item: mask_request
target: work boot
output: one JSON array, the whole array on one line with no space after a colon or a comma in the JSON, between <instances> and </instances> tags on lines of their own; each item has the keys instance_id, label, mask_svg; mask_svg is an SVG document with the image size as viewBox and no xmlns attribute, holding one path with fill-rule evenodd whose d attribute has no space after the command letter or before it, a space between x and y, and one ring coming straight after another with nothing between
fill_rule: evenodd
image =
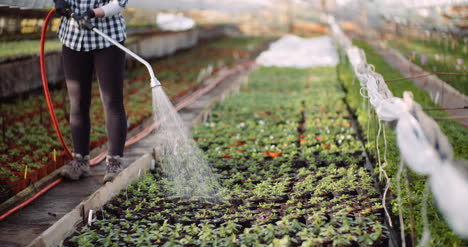
<instances>
[{"instance_id":1,"label":"work boot","mask_svg":"<svg viewBox=\"0 0 468 247\"><path fill-rule=\"evenodd\" d=\"M90 167L89 162L90 158L89 155L84 156L84 158L81 154L77 154L73 153L73 160L67 164L62 168L61 173L60 173L62 177L72 180L78 180L81 176L85 176L89 175L90 171Z\"/></svg>"},{"instance_id":2,"label":"work boot","mask_svg":"<svg viewBox=\"0 0 468 247\"><path fill-rule=\"evenodd\" d=\"M112 156L108 155L106 159L106 173L103 180L104 183L112 181L117 175L119 173L123 170L122 165L122 158L119 156Z\"/></svg>"}]
</instances>

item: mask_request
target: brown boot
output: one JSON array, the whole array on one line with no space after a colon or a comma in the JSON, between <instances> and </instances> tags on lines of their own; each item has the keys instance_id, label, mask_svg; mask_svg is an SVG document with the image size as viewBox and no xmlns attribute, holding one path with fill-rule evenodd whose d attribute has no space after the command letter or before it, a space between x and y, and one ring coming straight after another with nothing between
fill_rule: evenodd
<instances>
[{"instance_id":1,"label":"brown boot","mask_svg":"<svg viewBox=\"0 0 468 247\"><path fill-rule=\"evenodd\" d=\"M120 156L112 156L108 155L106 159L106 173L103 180L104 183L112 181L117 175L119 173L123 170L122 165L122 160Z\"/></svg>"},{"instance_id":2,"label":"brown boot","mask_svg":"<svg viewBox=\"0 0 468 247\"><path fill-rule=\"evenodd\" d=\"M60 173L62 177L72 180L77 180L82 176L84 176L89 175L90 171L89 161L90 159L89 154L84 157L82 155L73 153L73 160L67 164L62 168L61 173Z\"/></svg>"}]
</instances>

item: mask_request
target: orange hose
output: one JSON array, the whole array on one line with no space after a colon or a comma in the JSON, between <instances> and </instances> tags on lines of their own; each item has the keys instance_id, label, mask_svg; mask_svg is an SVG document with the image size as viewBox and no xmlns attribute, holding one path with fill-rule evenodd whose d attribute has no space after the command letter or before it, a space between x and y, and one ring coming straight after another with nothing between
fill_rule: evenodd
<instances>
[{"instance_id":1,"label":"orange hose","mask_svg":"<svg viewBox=\"0 0 468 247\"><path fill-rule=\"evenodd\" d=\"M42 30L40 44L40 65L42 81L45 95L50 115L52 119L55 130L60 141L65 150L67 155L72 159L72 154L65 142L59 126L49 92L47 79L46 74L45 65L44 46L47 29L51 16L55 13L55 9L52 9L48 14L43 25Z\"/></svg>"}]
</instances>

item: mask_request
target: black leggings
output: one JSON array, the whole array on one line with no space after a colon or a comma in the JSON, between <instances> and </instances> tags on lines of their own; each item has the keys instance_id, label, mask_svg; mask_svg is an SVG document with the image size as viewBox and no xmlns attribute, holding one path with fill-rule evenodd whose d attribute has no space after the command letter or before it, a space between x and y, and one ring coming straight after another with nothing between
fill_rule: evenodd
<instances>
[{"instance_id":1,"label":"black leggings","mask_svg":"<svg viewBox=\"0 0 468 247\"><path fill-rule=\"evenodd\" d=\"M125 61L125 53L118 48L114 46L108 48L86 52L81 52L75 51L63 46L62 55L66 82L70 99L71 108L70 113L70 121L72 137L74 148L74 153L80 154L84 156L89 154L90 131L90 113L92 80L94 70L96 71L99 84L101 99L103 103L106 117L106 128L108 136L109 155L116 155L123 156L124 145L126 140L127 130L127 123L125 110L123 100L123 84Z\"/></svg>"}]
</instances>

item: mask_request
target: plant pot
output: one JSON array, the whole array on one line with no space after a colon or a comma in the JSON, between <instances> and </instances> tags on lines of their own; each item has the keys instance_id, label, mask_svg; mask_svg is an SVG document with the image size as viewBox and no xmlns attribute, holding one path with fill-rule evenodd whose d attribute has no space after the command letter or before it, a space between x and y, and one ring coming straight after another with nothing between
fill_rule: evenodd
<instances>
[{"instance_id":1,"label":"plant pot","mask_svg":"<svg viewBox=\"0 0 468 247\"><path fill-rule=\"evenodd\" d=\"M47 170L47 174L51 174L52 172L56 170L56 162L52 161L49 162L45 165Z\"/></svg>"},{"instance_id":2,"label":"plant pot","mask_svg":"<svg viewBox=\"0 0 468 247\"><path fill-rule=\"evenodd\" d=\"M11 181L7 182L7 187L11 189L13 191L13 195L14 195L25 189L27 186L26 180L24 179L19 179L19 180L12 182Z\"/></svg>"},{"instance_id":3,"label":"plant pot","mask_svg":"<svg viewBox=\"0 0 468 247\"><path fill-rule=\"evenodd\" d=\"M13 191L6 186L5 186L1 184L0 185L0 203L1 203L7 200L12 196L13 196Z\"/></svg>"},{"instance_id":4,"label":"plant pot","mask_svg":"<svg viewBox=\"0 0 468 247\"><path fill-rule=\"evenodd\" d=\"M42 166L42 167L35 170L37 172L38 180L39 180L44 177L47 176L48 172L47 170L47 166L45 165Z\"/></svg>"},{"instance_id":5,"label":"plant pot","mask_svg":"<svg viewBox=\"0 0 468 247\"><path fill-rule=\"evenodd\" d=\"M65 164L66 160L66 159L65 155L61 155L57 157L57 161L55 163L55 169L57 169L61 167Z\"/></svg>"},{"instance_id":6,"label":"plant pot","mask_svg":"<svg viewBox=\"0 0 468 247\"><path fill-rule=\"evenodd\" d=\"M38 172L34 170L29 172L25 175L27 176L25 180L26 180L27 186L31 185L32 184L33 184L38 181Z\"/></svg>"},{"instance_id":7,"label":"plant pot","mask_svg":"<svg viewBox=\"0 0 468 247\"><path fill-rule=\"evenodd\" d=\"M12 172L18 179L19 180L24 180L24 172L18 172L14 171Z\"/></svg>"}]
</instances>

